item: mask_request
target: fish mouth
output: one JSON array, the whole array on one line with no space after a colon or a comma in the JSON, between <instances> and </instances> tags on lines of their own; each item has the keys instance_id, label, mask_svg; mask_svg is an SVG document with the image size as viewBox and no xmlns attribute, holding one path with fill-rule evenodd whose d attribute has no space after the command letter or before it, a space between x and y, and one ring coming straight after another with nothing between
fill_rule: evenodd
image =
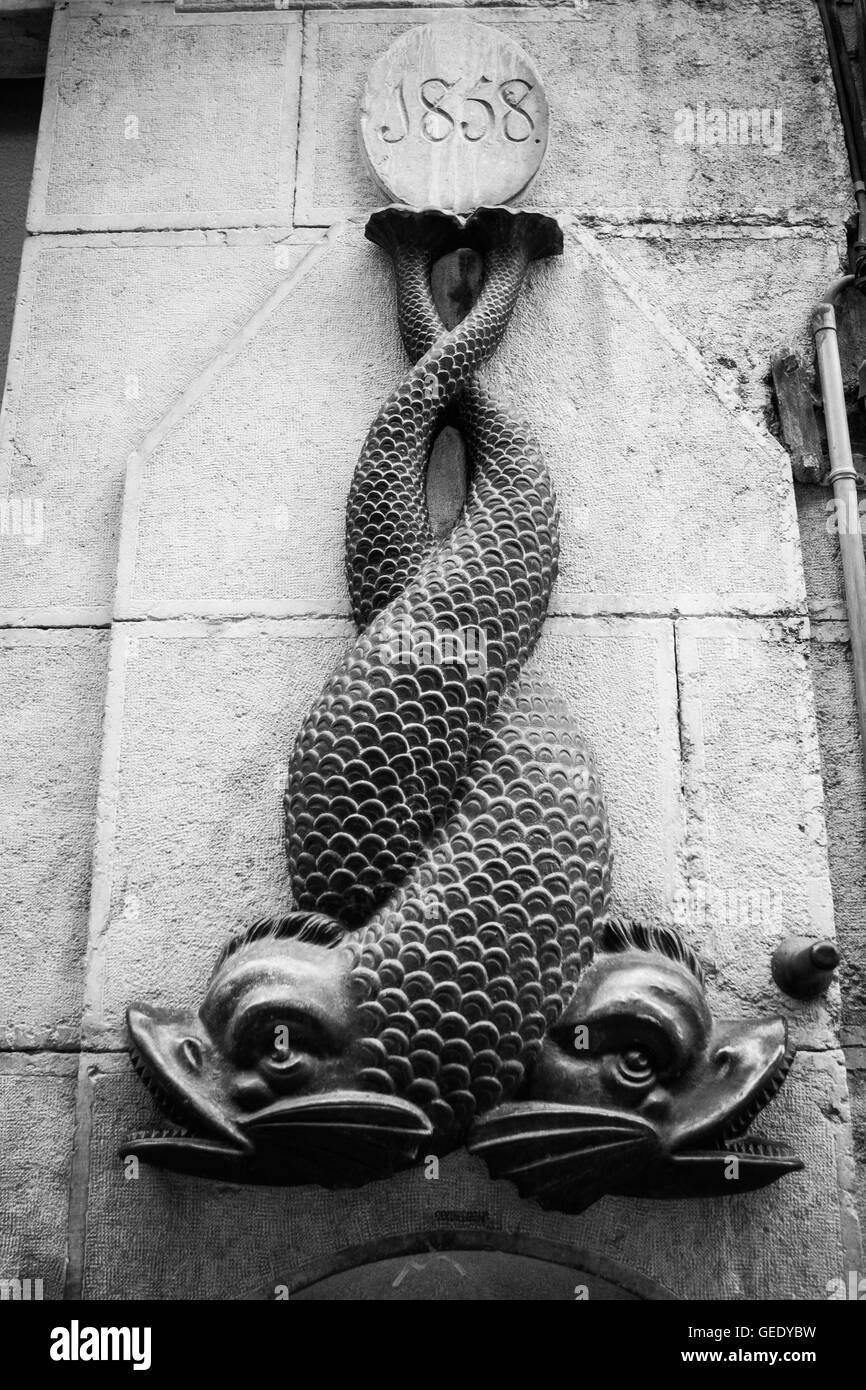
<instances>
[{"instance_id":1,"label":"fish mouth","mask_svg":"<svg viewBox=\"0 0 866 1390\"><path fill-rule=\"evenodd\" d=\"M252 1150L252 1146L244 1134L194 1082L182 1074L166 1045L166 1034L178 1022L177 1018L142 1008L130 1008L127 1014L129 1053L133 1068L162 1114L169 1121L168 1126L134 1133L122 1146L121 1154L138 1156L149 1162L186 1171L203 1172L212 1167L221 1171L239 1164Z\"/></svg>"},{"instance_id":2,"label":"fish mouth","mask_svg":"<svg viewBox=\"0 0 866 1390\"><path fill-rule=\"evenodd\" d=\"M745 1102L735 1110L719 1136L719 1143L731 1151L739 1150L746 1151L758 1144L770 1149L784 1150L785 1146L771 1144L767 1141L747 1137L750 1126L762 1109L778 1094L790 1071L796 1054L796 1048L786 1040L781 1056L770 1068L769 1073Z\"/></svg>"},{"instance_id":3,"label":"fish mouth","mask_svg":"<svg viewBox=\"0 0 866 1390\"><path fill-rule=\"evenodd\" d=\"M170 1127L133 1134L121 1148L122 1157L134 1156L156 1166L198 1176L245 1183L352 1186L389 1174L416 1161L421 1143L430 1143L432 1124L418 1107L397 1097L347 1090L284 1096L234 1120L220 1104L220 1063L200 1022L194 1017L141 1008L128 1010L132 1066L159 1108L172 1121Z\"/></svg>"},{"instance_id":4,"label":"fish mouth","mask_svg":"<svg viewBox=\"0 0 866 1390\"><path fill-rule=\"evenodd\" d=\"M803 1170L804 1164L785 1143L749 1133L750 1127L760 1112L778 1093L790 1072L796 1052L783 1033L778 1055L772 1057L745 1097L733 1106L719 1129L718 1122L711 1133L706 1125L701 1143L691 1142L669 1154L649 1175L643 1195L664 1196L696 1196L729 1195L762 1187L789 1173Z\"/></svg>"}]
</instances>

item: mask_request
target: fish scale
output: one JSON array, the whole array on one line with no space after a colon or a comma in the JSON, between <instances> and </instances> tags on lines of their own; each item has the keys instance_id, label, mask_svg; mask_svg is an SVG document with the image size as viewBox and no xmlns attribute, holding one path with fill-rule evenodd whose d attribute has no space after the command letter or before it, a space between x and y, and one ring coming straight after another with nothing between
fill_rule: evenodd
<instances>
[{"instance_id":1,"label":"fish scale","mask_svg":"<svg viewBox=\"0 0 866 1390\"><path fill-rule=\"evenodd\" d=\"M347 576L359 637L331 677L296 740L286 798L287 849L297 907L329 915L344 924L355 959L351 979L359 1004L358 1076L365 1089L407 1097L425 1110L443 1140L520 1086L549 1026L561 1015L610 905L610 847L606 809L588 751L558 697L521 672L541 630L558 564L558 510L546 467L529 429L479 388L472 375L501 341L531 258L556 251L559 233L549 218L485 208L465 223L442 213L387 209L371 218L367 235L388 249L394 263L401 333L414 365L384 404L366 437L347 505ZM434 433L448 410L457 409L473 468L465 509L447 538L434 540L426 505L426 468ZM433 305L429 281L432 260L460 241L484 252L484 282L476 305L456 328L446 332ZM481 634L483 659L476 668L460 645L430 660L429 635L470 631Z\"/></svg>"},{"instance_id":2,"label":"fish scale","mask_svg":"<svg viewBox=\"0 0 866 1390\"><path fill-rule=\"evenodd\" d=\"M367 1089L403 1096L425 1109L444 1144L476 1116L515 1092L572 995L581 970L592 958L594 934L609 914L611 857L608 820L597 773L564 705L526 675L501 703L479 757L471 763L454 811L396 893L362 930L346 939L356 952L352 976L365 1036L358 1048L359 1082Z\"/></svg>"}]
</instances>

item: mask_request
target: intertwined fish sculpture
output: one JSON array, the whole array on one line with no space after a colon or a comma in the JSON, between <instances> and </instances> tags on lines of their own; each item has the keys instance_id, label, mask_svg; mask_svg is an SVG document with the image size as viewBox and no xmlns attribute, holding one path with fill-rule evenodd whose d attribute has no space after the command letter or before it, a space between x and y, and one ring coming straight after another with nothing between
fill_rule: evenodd
<instances>
[{"instance_id":1,"label":"intertwined fish sculpture","mask_svg":"<svg viewBox=\"0 0 866 1390\"><path fill-rule=\"evenodd\" d=\"M184 1128L132 1139L124 1150L169 1167L241 1181L355 1185L464 1145L530 1198L577 1212L606 1192L669 1196L743 1192L802 1166L781 1147L743 1137L755 1115L780 1086L792 1062L782 1020L717 1024L709 1014L698 958L673 929L622 920L611 911L609 824L597 773L568 707L524 666L542 629L558 564L558 513L550 477L529 428L484 392L474 376L504 335L530 262L562 251L562 230L550 217L495 206L467 217L392 206L371 216L366 235L389 253L395 270L401 334L413 366L382 406L364 444L347 503L347 576L359 637L329 679L296 739L286 797L286 842L295 908L279 920L257 922L228 943L197 1015L140 1007L128 1011L133 1061L168 1116ZM433 437L445 420L458 420L472 465L465 506L447 536L435 537L427 506L426 473ZM484 262L478 299L454 328L444 327L430 289L433 262L455 248L470 247Z\"/></svg>"}]
</instances>

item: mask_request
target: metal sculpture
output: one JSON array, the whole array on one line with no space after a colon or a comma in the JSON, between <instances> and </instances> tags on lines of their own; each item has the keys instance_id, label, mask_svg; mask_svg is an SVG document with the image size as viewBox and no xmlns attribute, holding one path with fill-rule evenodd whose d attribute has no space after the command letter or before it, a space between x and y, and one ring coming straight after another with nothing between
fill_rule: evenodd
<instances>
[{"instance_id":1,"label":"metal sculpture","mask_svg":"<svg viewBox=\"0 0 866 1390\"><path fill-rule=\"evenodd\" d=\"M673 930L624 921L610 910L610 830L599 781L584 740L559 696L523 668L543 626L558 561L558 511L548 471L529 428L483 391L474 374L502 339L530 263L562 251L562 230L550 216L486 206L467 216L392 206L371 216L366 233L394 262L401 335L413 366L381 408L366 439L347 503L347 577L359 636L328 681L296 740L286 798L286 842L296 910L249 928L224 950L198 1015L142 1008L129 1011L133 1061L161 1105L183 1128L131 1140L124 1150L165 1166L243 1181L353 1185L465 1145L522 1192L549 1206L576 1212L607 1191L669 1196L744 1191L802 1166L782 1148L744 1137L753 1117L781 1085L791 1062L784 1022L713 1024L697 958ZM447 536L435 539L426 506L426 467L437 428L456 417L471 459L471 484L462 513ZM434 261L461 246L483 259L483 282L476 302L453 329L441 322L429 284Z\"/></svg>"}]
</instances>

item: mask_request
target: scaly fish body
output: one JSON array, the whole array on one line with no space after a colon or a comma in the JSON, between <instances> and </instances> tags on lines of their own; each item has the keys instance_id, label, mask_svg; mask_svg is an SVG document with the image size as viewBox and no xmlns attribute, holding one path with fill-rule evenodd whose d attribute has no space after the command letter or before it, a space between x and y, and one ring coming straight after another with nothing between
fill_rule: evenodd
<instances>
[{"instance_id":1,"label":"scaly fish body","mask_svg":"<svg viewBox=\"0 0 866 1390\"><path fill-rule=\"evenodd\" d=\"M465 779L465 794L406 881L356 936L357 961L350 974L365 1035L358 1048L360 1085L405 1097L423 1108L442 1137L459 1136L474 1117L518 1091L541 1049L544 1035L570 1001L581 970L593 957L593 935L608 913L610 890L609 828L598 780L587 750L558 699L526 681L505 698Z\"/></svg>"}]
</instances>

